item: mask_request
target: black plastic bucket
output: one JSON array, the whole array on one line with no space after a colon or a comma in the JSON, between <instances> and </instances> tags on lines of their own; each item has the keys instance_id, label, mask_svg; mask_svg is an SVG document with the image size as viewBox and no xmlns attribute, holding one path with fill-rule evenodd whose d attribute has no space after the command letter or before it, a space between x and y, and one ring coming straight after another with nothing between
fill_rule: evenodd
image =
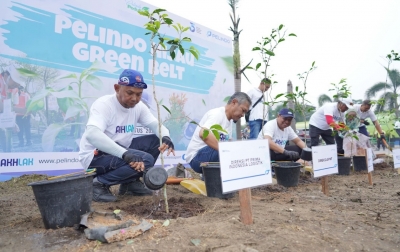
<instances>
[{"instance_id":1,"label":"black plastic bucket","mask_svg":"<svg viewBox=\"0 0 400 252\"><path fill-rule=\"evenodd\" d=\"M300 163L292 162L277 162L279 163L274 163L273 166L278 184L287 187L294 187L298 185L300 173L300 169L301 165Z\"/></svg>"},{"instance_id":2,"label":"black plastic bucket","mask_svg":"<svg viewBox=\"0 0 400 252\"><path fill-rule=\"evenodd\" d=\"M353 161L354 171L367 171L366 157L364 156L353 156Z\"/></svg>"},{"instance_id":3,"label":"black plastic bucket","mask_svg":"<svg viewBox=\"0 0 400 252\"><path fill-rule=\"evenodd\" d=\"M162 188L166 182L168 178L168 174L164 168L158 167L154 167L149 170L146 173L143 178L144 178L144 182L147 187L148 188L152 190L158 190Z\"/></svg>"},{"instance_id":4,"label":"black plastic bucket","mask_svg":"<svg viewBox=\"0 0 400 252\"><path fill-rule=\"evenodd\" d=\"M351 166L351 157L338 156L338 175L348 175L350 174Z\"/></svg>"},{"instance_id":5,"label":"black plastic bucket","mask_svg":"<svg viewBox=\"0 0 400 252\"><path fill-rule=\"evenodd\" d=\"M214 197L218 198L223 199L233 198L235 193L234 192L230 193L223 194L222 190L222 186L220 168L220 164L218 163L209 163L202 166L202 167L205 184L207 195L209 197Z\"/></svg>"},{"instance_id":6,"label":"black plastic bucket","mask_svg":"<svg viewBox=\"0 0 400 252\"><path fill-rule=\"evenodd\" d=\"M301 154L300 158L306 161L311 161L312 159L312 153L311 148L310 148L306 147L308 148L303 148Z\"/></svg>"},{"instance_id":7,"label":"black plastic bucket","mask_svg":"<svg viewBox=\"0 0 400 252\"><path fill-rule=\"evenodd\" d=\"M92 188L94 172L91 174L85 174L70 176L52 180L45 180L28 184L32 188L46 229L53 229L72 226L75 224L79 224L81 220L81 215L88 213L90 210L92 200L93 186Z\"/></svg>"}]
</instances>

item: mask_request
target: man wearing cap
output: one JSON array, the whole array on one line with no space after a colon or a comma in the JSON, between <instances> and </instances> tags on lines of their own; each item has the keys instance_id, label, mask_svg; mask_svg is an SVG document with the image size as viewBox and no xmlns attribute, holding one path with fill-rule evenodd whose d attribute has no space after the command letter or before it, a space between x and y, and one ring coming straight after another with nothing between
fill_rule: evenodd
<instances>
[{"instance_id":1,"label":"man wearing cap","mask_svg":"<svg viewBox=\"0 0 400 252\"><path fill-rule=\"evenodd\" d=\"M271 160L278 161L297 161L299 158L303 148L306 148L306 144L300 139L291 127L291 122L294 117L293 113L289 109L285 108L280 110L278 117L266 123L263 128L264 135L260 132L257 139L269 139L270 156ZM292 146L287 144L291 139L295 143L296 144Z\"/></svg>"},{"instance_id":2,"label":"man wearing cap","mask_svg":"<svg viewBox=\"0 0 400 252\"><path fill-rule=\"evenodd\" d=\"M361 105L357 104L353 105L353 110L354 108L357 113L357 115L360 120L360 125L358 129L358 132L366 136L369 136L366 126L367 125L369 125L369 122L365 119L370 118L379 134L380 134L381 139L385 139L385 135L381 128L381 127L374 112L370 109L372 104L370 100L364 100Z\"/></svg>"},{"instance_id":3,"label":"man wearing cap","mask_svg":"<svg viewBox=\"0 0 400 252\"><path fill-rule=\"evenodd\" d=\"M248 123L250 127L250 134L249 139L256 139L263 126L267 122L268 116L268 109L264 102L264 93L269 89L271 84L271 80L267 78L263 78L258 87L250 89L247 93L251 100L253 105L250 109L250 114Z\"/></svg>"},{"instance_id":4,"label":"man wearing cap","mask_svg":"<svg viewBox=\"0 0 400 252\"><path fill-rule=\"evenodd\" d=\"M348 98L340 98L338 102L328 103L325 104L316 110L312 115L309 122L309 132L311 140L311 146L318 146L319 142L320 135L327 145L335 144L335 140L336 138L338 153L344 154L343 145L343 139L336 134L335 138L332 134L332 128L336 131L341 131L344 127L344 114L348 109L352 107L352 99Z\"/></svg>"},{"instance_id":5,"label":"man wearing cap","mask_svg":"<svg viewBox=\"0 0 400 252\"><path fill-rule=\"evenodd\" d=\"M227 141L231 139L232 133L232 122L235 123L240 120L249 109L251 102L250 98L246 93L240 92L235 92L230 98L227 105L209 110L200 121L194 132L187 149L186 160L194 171L198 173L202 173L202 167L199 165L203 162L219 162L218 145L218 141L214 135L215 134L210 133L204 138L203 136L204 128L210 129L210 127L216 124L220 125L226 132L220 132L220 141Z\"/></svg>"},{"instance_id":6,"label":"man wearing cap","mask_svg":"<svg viewBox=\"0 0 400 252\"><path fill-rule=\"evenodd\" d=\"M168 150L167 154L174 153L174 145L169 137L169 133L166 127L162 126L161 136L158 135L158 121L144 104L140 101L143 91L147 86L139 72L126 68L119 77L118 84L114 84L115 94L103 96L97 99L91 107L88 122L80 143L79 159L84 168L96 168L96 177L93 181L93 200L101 202L111 202L117 199L110 191L109 187L120 183L119 195L134 195L139 196L152 194L151 190L147 189L139 179L143 174L153 167L160 153ZM138 123L149 128L156 134L134 138L134 130ZM161 147L159 137L163 137Z\"/></svg>"}]
</instances>

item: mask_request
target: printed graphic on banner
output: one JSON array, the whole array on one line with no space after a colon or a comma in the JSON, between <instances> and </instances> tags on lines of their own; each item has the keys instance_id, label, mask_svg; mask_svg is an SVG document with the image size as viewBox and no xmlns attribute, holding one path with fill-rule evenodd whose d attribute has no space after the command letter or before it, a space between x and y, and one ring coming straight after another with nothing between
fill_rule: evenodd
<instances>
[{"instance_id":1,"label":"printed graphic on banner","mask_svg":"<svg viewBox=\"0 0 400 252\"><path fill-rule=\"evenodd\" d=\"M17 171L43 169L36 160L43 160L50 156L66 153L78 158L79 144L90 114L90 107L96 99L102 96L115 93L114 85L123 69L130 68L140 71L149 88L143 91L142 101L157 118L157 107L153 96L151 75L154 61L149 53L150 43L143 25L148 21L145 17L138 15L137 10L153 10L157 7L135 0L97 1L95 7L91 1L65 0L42 1L38 0L5 0L0 2L2 13L0 20L0 104L0 152L6 166L0 166L0 174L7 172L4 168L9 164L15 164L13 154L38 153L32 165L18 159ZM184 48L195 47L201 52L198 61L189 53L182 55L177 49L175 61L165 52L158 52L154 67L157 97L161 104L168 108L171 113L162 108L160 112L161 120L168 129L176 150L176 157L169 157L167 162L171 165L184 162L183 157L195 127L190 121L198 121L208 110L225 105L224 98L234 93L233 78L232 44L230 38L199 24L168 13L174 22L189 27L186 36L191 38L191 42L184 42ZM121 132L133 131L137 136L155 133L143 125L132 125L120 127ZM173 38L177 35L175 30L171 27L161 30L168 37ZM211 32L211 36L205 36L207 31Z\"/></svg>"},{"instance_id":2,"label":"printed graphic on banner","mask_svg":"<svg viewBox=\"0 0 400 252\"><path fill-rule=\"evenodd\" d=\"M336 174L338 173L338 166L337 149L336 145L327 145L325 146L316 146L312 147L312 161L313 165L314 177L319 177L327 175Z\"/></svg>"},{"instance_id":3,"label":"printed graphic on banner","mask_svg":"<svg viewBox=\"0 0 400 252\"><path fill-rule=\"evenodd\" d=\"M262 139L264 140L242 141L231 141L219 142L219 152L221 171L222 188L224 193L245 188L249 188L272 183L271 163L268 140Z\"/></svg>"}]
</instances>

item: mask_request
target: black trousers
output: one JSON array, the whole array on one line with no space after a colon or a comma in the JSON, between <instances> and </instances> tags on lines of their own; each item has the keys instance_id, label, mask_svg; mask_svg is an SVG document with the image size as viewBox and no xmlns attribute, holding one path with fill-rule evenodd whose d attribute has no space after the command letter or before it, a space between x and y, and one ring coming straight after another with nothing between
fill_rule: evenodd
<instances>
[{"instance_id":1,"label":"black trousers","mask_svg":"<svg viewBox=\"0 0 400 252\"><path fill-rule=\"evenodd\" d=\"M321 136L324 141L325 141L326 145L330 145L335 144L335 140L336 140L337 148L338 153L343 154L344 154L343 145L343 140L342 138L338 136L337 131L334 137L332 129L324 130L323 130L312 125L309 125L309 132L311 140L311 146L318 146L319 144L319 137Z\"/></svg>"},{"instance_id":2,"label":"black trousers","mask_svg":"<svg viewBox=\"0 0 400 252\"><path fill-rule=\"evenodd\" d=\"M271 161L293 161L291 160L290 160L289 156L280 153L276 153L272 150L270 150L270 155ZM299 157L301 155L302 149L296 145L288 145L283 149L291 151L295 151L299 153Z\"/></svg>"}]
</instances>

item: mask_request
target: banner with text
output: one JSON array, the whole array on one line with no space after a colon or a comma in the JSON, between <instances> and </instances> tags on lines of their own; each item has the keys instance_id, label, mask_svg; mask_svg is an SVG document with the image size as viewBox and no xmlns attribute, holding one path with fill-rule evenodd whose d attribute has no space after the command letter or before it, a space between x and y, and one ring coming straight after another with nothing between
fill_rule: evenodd
<instances>
[{"instance_id":1,"label":"banner with text","mask_svg":"<svg viewBox=\"0 0 400 252\"><path fill-rule=\"evenodd\" d=\"M71 158L78 158L79 143L87 122L91 105L98 97L115 92L113 86L124 68L130 68L140 71L149 87L143 94L142 101L149 107L153 114L157 117L156 105L153 97L151 77L153 62L150 52L149 36L144 28L147 19L136 12L140 10L153 10L157 8L144 2L133 0L97 1L61 0L5 0L0 2L2 13L0 20L0 74L0 174L9 172L9 167L13 167L13 171L28 171L43 170L43 164L35 161L26 165L12 165L17 158L17 164L29 153L36 153L34 160L43 160L69 151ZM190 28L184 35L191 38L191 42L184 42L183 48L196 47L201 54L198 61L189 53L182 55L178 50L175 60L171 59L167 52L158 52L155 64L155 78L157 97L171 113L161 109L161 119L169 131L175 146L177 156L166 158L166 164L184 163L185 151L197 125L189 123L193 120L198 122L208 110L226 104L227 98L234 93L233 76L232 43L230 38L201 25L168 12L174 22ZM152 133L147 128L134 124L134 131L138 136ZM172 39L177 36L175 29L166 26L161 32ZM68 168L81 169L79 163L69 164ZM60 163L55 163L54 169L60 169Z\"/></svg>"}]
</instances>

